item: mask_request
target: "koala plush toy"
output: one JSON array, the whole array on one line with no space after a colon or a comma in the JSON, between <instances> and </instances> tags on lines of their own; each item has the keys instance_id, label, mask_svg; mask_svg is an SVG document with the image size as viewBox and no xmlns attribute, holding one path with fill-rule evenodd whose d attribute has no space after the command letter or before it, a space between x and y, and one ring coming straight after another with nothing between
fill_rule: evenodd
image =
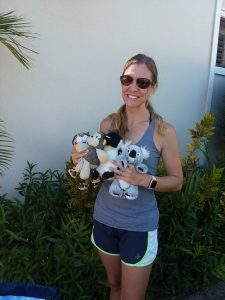
<instances>
[{"instance_id":1,"label":"koala plush toy","mask_svg":"<svg viewBox=\"0 0 225 300\"><path fill-rule=\"evenodd\" d=\"M135 145L128 141L125 142L121 142L119 145L118 154L118 160L117 160L123 167L127 167L129 163L130 164L134 165L136 169L139 173L147 173L148 171L148 167L142 162L150 156L149 151L144 147ZM122 180L114 179L109 189L109 192L112 196L117 197L123 198L124 197L129 200L133 200L137 198L138 196L138 187L139 186L130 184Z\"/></svg>"}]
</instances>

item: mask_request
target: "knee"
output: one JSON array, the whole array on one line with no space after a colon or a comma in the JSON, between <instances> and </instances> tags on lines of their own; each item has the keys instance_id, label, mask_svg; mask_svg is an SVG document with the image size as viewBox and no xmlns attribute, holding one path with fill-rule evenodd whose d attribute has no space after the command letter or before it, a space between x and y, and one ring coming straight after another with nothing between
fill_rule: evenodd
<instances>
[{"instance_id":1,"label":"knee","mask_svg":"<svg viewBox=\"0 0 225 300\"><path fill-rule=\"evenodd\" d=\"M111 291L118 292L122 291L121 290L121 280L118 278L108 278L108 281Z\"/></svg>"}]
</instances>

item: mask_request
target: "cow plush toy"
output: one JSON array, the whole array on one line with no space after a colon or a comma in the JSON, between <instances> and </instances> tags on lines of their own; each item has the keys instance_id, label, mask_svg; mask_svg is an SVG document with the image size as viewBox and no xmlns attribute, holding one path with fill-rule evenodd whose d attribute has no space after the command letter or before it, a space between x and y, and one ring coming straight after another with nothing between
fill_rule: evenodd
<instances>
[{"instance_id":1,"label":"cow plush toy","mask_svg":"<svg viewBox=\"0 0 225 300\"><path fill-rule=\"evenodd\" d=\"M113 160L117 160L118 156L118 144L119 144L121 140L121 136L115 132L110 132L107 134L105 134L106 146L105 144L104 151L106 152L105 154L107 158L105 161L106 162L99 163L101 164L97 167L97 171L98 171L101 178L107 180L112 180L116 174L110 169L116 166L112 163Z\"/></svg>"},{"instance_id":2,"label":"cow plush toy","mask_svg":"<svg viewBox=\"0 0 225 300\"><path fill-rule=\"evenodd\" d=\"M83 150L87 150L87 154L83 156L77 164L72 168L68 170L69 174L73 177L79 175L81 180L80 184L78 188L82 190L88 189L89 181L95 184L100 181L99 173L96 169L100 163L100 162L104 162L108 159L103 149L106 143L105 137L102 132L96 132L92 135L90 135L79 143L78 138L74 143L77 151L79 152ZM80 137L80 134L76 135ZM85 144L87 145L82 145Z\"/></svg>"}]
</instances>

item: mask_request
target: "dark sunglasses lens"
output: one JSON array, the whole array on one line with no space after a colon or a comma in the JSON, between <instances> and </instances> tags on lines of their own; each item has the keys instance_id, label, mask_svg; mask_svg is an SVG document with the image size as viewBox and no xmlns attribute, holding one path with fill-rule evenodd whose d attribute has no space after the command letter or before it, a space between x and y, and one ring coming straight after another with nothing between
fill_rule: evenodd
<instances>
[{"instance_id":1,"label":"dark sunglasses lens","mask_svg":"<svg viewBox=\"0 0 225 300\"><path fill-rule=\"evenodd\" d=\"M144 89L148 88L151 84L152 83L151 80L150 80L146 78L138 78L136 82L137 82L137 86L142 89Z\"/></svg>"},{"instance_id":2,"label":"dark sunglasses lens","mask_svg":"<svg viewBox=\"0 0 225 300\"><path fill-rule=\"evenodd\" d=\"M124 75L120 77L121 84L125 86L129 86L133 81L133 78L130 76Z\"/></svg>"}]
</instances>

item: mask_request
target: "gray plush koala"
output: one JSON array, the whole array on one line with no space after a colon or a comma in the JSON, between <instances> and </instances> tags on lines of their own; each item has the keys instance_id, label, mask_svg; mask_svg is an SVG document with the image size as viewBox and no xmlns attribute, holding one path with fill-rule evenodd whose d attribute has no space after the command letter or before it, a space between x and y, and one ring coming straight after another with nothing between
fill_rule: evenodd
<instances>
[{"instance_id":1,"label":"gray plush koala","mask_svg":"<svg viewBox=\"0 0 225 300\"><path fill-rule=\"evenodd\" d=\"M148 169L148 167L142 162L149 157L149 152L145 147L139 146L132 144L128 141L126 142L121 142L118 153L118 161L123 167L127 167L128 164L131 164L135 166L136 170L140 173L147 173ZM116 179L115 178L109 189L109 192L112 196L117 197L124 197L129 200L133 200L137 198L138 196L138 187L139 186L130 184L125 181Z\"/></svg>"}]
</instances>

